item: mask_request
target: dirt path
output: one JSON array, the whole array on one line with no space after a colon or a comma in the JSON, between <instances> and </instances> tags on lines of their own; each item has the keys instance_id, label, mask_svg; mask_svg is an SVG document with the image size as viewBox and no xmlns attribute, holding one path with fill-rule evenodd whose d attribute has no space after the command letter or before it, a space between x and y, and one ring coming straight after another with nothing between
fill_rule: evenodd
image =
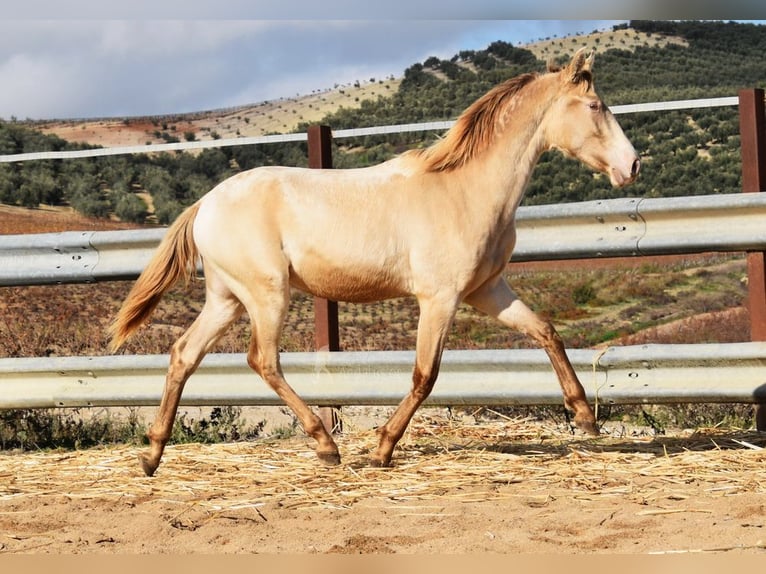
<instances>
[{"instance_id":1,"label":"dirt path","mask_svg":"<svg viewBox=\"0 0 766 574\"><path fill-rule=\"evenodd\" d=\"M480 422L436 420L420 417L396 453L394 469L367 468L365 455L374 444L374 433L364 430L339 437L344 463L329 469L316 462L306 438L221 445L182 445L170 447L155 478L142 477L134 458L139 449L125 446L74 452L0 453L0 553L176 553L369 554L688 553L711 552L742 555L766 554L766 437L752 432L703 431L664 437L620 436L620 428L611 428L611 436L595 440L576 439L561 430L530 420Z\"/></svg>"}]
</instances>

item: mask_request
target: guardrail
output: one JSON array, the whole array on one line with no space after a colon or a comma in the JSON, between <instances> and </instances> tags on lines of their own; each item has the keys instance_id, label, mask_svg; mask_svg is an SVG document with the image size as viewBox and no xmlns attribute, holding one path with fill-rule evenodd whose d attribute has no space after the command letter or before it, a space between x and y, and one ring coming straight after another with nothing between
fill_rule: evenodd
<instances>
[{"instance_id":1,"label":"guardrail","mask_svg":"<svg viewBox=\"0 0 766 574\"><path fill-rule=\"evenodd\" d=\"M557 205L520 207L517 216L517 244L512 257L513 262L607 257L766 250L766 194L725 194L721 195L666 198L632 198L594 201ZM0 286L88 282L136 278L146 264L166 232L166 228L136 230L52 233L48 234L0 236Z\"/></svg>"},{"instance_id":2,"label":"guardrail","mask_svg":"<svg viewBox=\"0 0 766 574\"><path fill-rule=\"evenodd\" d=\"M721 403L729 402L754 403L766 401L766 342L716 345L650 345L615 347L599 350L572 349L567 352L591 402L606 404ZM160 400L169 359L168 355L122 356L0 359L0 408L14 408L118 406L157 406ZM483 405L561 405L562 393L543 350L445 350L438 381L426 404L434 406ZM282 353L281 366L290 385L310 404L321 406L368 405L395 405L409 392L414 351L373 351L369 352L348 352ZM248 367L245 354L213 354L206 356L185 387L180 404L190 406L221 405L283 405L278 396Z\"/></svg>"}]
</instances>

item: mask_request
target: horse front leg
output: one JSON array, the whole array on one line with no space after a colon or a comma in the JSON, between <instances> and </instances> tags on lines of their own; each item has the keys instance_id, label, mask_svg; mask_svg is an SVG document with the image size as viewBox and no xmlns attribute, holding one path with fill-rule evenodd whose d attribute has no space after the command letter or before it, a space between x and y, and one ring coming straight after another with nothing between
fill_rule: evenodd
<instances>
[{"instance_id":1,"label":"horse front leg","mask_svg":"<svg viewBox=\"0 0 766 574\"><path fill-rule=\"evenodd\" d=\"M546 352L550 360L563 392L565 407L574 412L574 423L581 431L594 436L600 434L594 414L587 400L585 392L566 354L563 341L551 323L541 318L524 304L516 295L502 277L498 276L486 283L466 298L466 302L475 308L497 319L506 326L516 329L532 337Z\"/></svg>"},{"instance_id":2,"label":"horse front leg","mask_svg":"<svg viewBox=\"0 0 766 574\"><path fill-rule=\"evenodd\" d=\"M437 378L445 341L457 307L457 301L452 299L444 300L436 298L419 301L420 311L416 348L416 361L413 372L411 389L408 395L402 400L393 414L385 424L377 429L379 444L377 449L370 459L371 466L380 467L389 466L394 448L403 435L412 417L418 408L429 395Z\"/></svg>"}]
</instances>

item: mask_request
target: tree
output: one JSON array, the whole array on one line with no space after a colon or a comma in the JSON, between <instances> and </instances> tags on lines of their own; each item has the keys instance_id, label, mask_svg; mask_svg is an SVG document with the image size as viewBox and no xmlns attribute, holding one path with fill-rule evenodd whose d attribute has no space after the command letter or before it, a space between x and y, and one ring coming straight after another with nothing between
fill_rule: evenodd
<instances>
[{"instance_id":1,"label":"tree","mask_svg":"<svg viewBox=\"0 0 766 574\"><path fill-rule=\"evenodd\" d=\"M147 207L144 201L133 193L123 191L117 193L113 201L115 214L120 220L136 223L143 223L147 215Z\"/></svg>"},{"instance_id":2,"label":"tree","mask_svg":"<svg viewBox=\"0 0 766 574\"><path fill-rule=\"evenodd\" d=\"M19 191L22 205L26 207L36 207L40 204L55 205L59 204L62 198L63 194L53 173L44 169L34 169L30 170L24 170L24 178Z\"/></svg>"},{"instance_id":3,"label":"tree","mask_svg":"<svg viewBox=\"0 0 766 574\"><path fill-rule=\"evenodd\" d=\"M12 204L17 201L17 196L16 192L19 185L19 178L16 165L4 163L5 164L0 164L0 203Z\"/></svg>"}]
</instances>

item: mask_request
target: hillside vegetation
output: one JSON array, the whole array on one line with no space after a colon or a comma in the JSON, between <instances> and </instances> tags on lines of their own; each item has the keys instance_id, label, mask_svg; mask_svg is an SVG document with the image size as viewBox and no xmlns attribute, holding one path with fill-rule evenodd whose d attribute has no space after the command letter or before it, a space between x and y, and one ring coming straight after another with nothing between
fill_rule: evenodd
<instances>
[{"instance_id":1,"label":"hillside vegetation","mask_svg":"<svg viewBox=\"0 0 766 574\"><path fill-rule=\"evenodd\" d=\"M630 25L580 38L546 39L532 48L515 47L499 39L480 51L462 51L448 60L433 57L408 67L399 81L369 82L367 96L355 96L353 105L341 105L317 120L316 115L294 125L294 131L305 131L309 121L320 121L333 129L453 119L474 100L505 78L533 70L543 71L547 60L564 60L583 43L597 49L596 86L609 105L651 101L735 95L740 88L763 86L766 80L763 55L766 50L766 27L734 23L633 21ZM197 153L142 154L62 161L38 161L0 165L0 203L32 207L43 205L70 206L84 215L134 222L170 223L182 209L232 173L261 165L306 165L306 144L277 144L210 149ZM629 194L637 196L674 196L736 192L740 186L740 159L737 108L631 114L620 116L620 122L645 161L639 182L625 190L612 190L606 179L557 154L546 154L534 174L525 202L531 204L580 201ZM414 133L336 141L334 156L335 167L355 167L377 163L412 147L425 146L440 134ZM0 122L0 154L88 147L36 129L31 123ZM152 120L156 139L168 141L207 137L220 137L209 114ZM253 111L227 114L227 135L260 123ZM200 128L202 117L208 122L207 132Z\"/></svg>"}]
</instances>

